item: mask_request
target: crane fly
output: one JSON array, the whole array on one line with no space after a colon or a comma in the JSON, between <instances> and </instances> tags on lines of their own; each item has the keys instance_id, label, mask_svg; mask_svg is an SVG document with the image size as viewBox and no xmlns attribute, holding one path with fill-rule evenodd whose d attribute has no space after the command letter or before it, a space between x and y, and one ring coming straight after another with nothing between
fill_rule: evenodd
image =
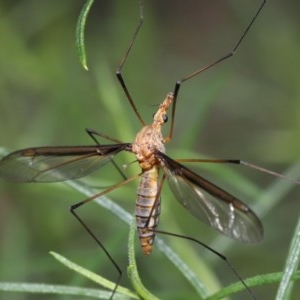
<instances>
[{"instance_id":1,"label":"crane fly","mask_svg":"<svg viewBox=\"0 0 300 300\"><path fill-rule=\"evenodd\" d=\"M30 148L16 151L3 158L0 163L0 172L1 176L12 181L23 182L56 182L83 177L96 170L108 162L117 154L122 151L128 151L134 153L142 171L137 193L136 212L136 218L139 236L143 253L148 256L151 252L160 210L160 195L163 183L166 177L177 200L195 216L222 233L232 238L245 242L257 242L262 239L263 231L259 218L244 204L239 200L225 191L190 170L178 162L165 155L165 145L166 139L162 137L161 128L167 121L167 110L174 99L173 94L169 93L154 115L152 124L144 126L138 133L133 143L124 143L109 145L77 146L65 147L48 147ZM159 170L163 169L163 178L159 180ZM138 176L134 176L124 181L126 183Z\"/></svg>"},{"instance_id":2,"label":"crane fly","mask_svg":"<svg viewBox=\"0 0 300 300\"><path fill-rule=\"evenodd\" d=\"M80 178L97 170L112 160L118 153L125 151L133 153L141 169L141 173L131 177L91 197L71 206L71 212L101 247L120 273L112 297L113 297L122 273L119 267L101 243L75 212L77 208L139 177L140 180L137 191L136 211L135 211L138 235L143 253L148 256L151 252L156 232L166 233L157 229L161 203L161 192L165 181L167 181L176 199L194 216L206 224L225 235L238 241L249 243L257 243L263 239L263 227L261 221L247 205L226 191L187 168L181 162L203 162L237 164L246 166L273 175L284 178L283 175L240 160L212 159L172 159L165 154L165 144L172 139L177 98L182 83L198 75L204 71L233 56L267 1L262 1L258 9L236 44L230 52L210 64L191 73L187 76L176 82L173 92L169 92L153 117L153 122L147 126L137 109L122 75L122 70L143 22L143 2L139 0L139 6L140 18L132 39L116 73L118 79L133 110L143 126L132 143L124 143L93 130L87 129L88 133L97 144L87 146L69 146L28 148L16 151L3 158L0 162L0 176L11 181L22 182L57 182ZM161 129L168 119L167 112L171 106L171 122L168 135L163 137ZM100 145L95 136L101 136L115 142L114 144ZM242 281L252 298L255 298L251 291L234 269L233 272ZM225 257L209 247L204 246L226 260L229 266L233 269ZM182 236L175 234L171 234L175 236Z\"/></svg>"}]
</instances>

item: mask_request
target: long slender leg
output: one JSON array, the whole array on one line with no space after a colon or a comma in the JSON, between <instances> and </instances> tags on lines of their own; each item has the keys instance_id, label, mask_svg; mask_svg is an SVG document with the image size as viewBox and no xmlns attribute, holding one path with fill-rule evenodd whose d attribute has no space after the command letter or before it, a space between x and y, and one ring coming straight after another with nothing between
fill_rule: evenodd
<instances>
[{"instance_id":1,"label":"long slender leg","mask_svg":"<svg viewBox=\"0 0 300 300\"><path fill-rule=\"evenodd\" d=\"M223 163L241 165L251 168L270 175L281 178L294 183L298 185L300 185L300 181L286 176L283 174L262 167L242 160L236 159L174 159L175 161L180 162L207 163Z\"/></svg>"},{"instance_id":2,"label":"long slender leg","mask_svg":"<svg viewBox=\"0 0 300 300\"><path fill-rule=\"evenodd\" d=\"M95 136L98 136L111 141L117 143L121 143L123 142L119 140L111 137L103 133L97 131L93 129L87 128L85 129L86 131L96 144L100 145L100 144L96 138Z\"/></svg>"},{"instance_id":3,"label":"long slender leg","mask_svg":"<svg viewBox=\"0 0 300 300\"><path fill-rule=\"evenodd\" d=\"M188 240L196 243L200 245L213 253L220 258L228 265L232 272L241 283L242 283L253 300L257 299L255 295L254 295L252 291L243 279L239 274L233 265L228 259L227 257L222 254L199 240L189 236L173 233L155 229L154 232L156 233L163 234L179 238Z\"/></svg>"},{"instance_id":4,"label":"long slender leg","mask_svg":"<svg viewBox=\"0 0 300 300\"><path fill-rule=\"evenodd\" d=\"M229 52L212 63L195 71L188 75L177 81L174 88L174 96L172 109L171 122L169 133L167 139L168 141L172 139L174 124L175 112L178 94L181 86L184 82L194 77L216 65L228 59L234 55L243 41L245 37L249 31L255 21L268 0L263 0L260 5L258 9L243 33L235 45L230 52Z\"/></svg>"},{"instance_id":5,"label":"long slender leg","mask_svg":"<svg viewBox=\"0 0 300 300\"><path fill-rule=\"evenodd\" d=\"M115 287L110 298L111 299L113 298L122 276L122 271L117 263L113 258L105 247L97 237L92 231L79 216L75 211L76 210L83 205L88 203L95 199L125 184L126 184L140 176L140 174L137 174L113 186L82 201L73 205L70 207L70 211L73 215L79 222L94 240L97 243L114 266L119 274L116 283Z\"/></svg>"},{"instance_id":6,"label":"long slender leg","mask_svg":"<svg viewBox=\"0 0 300 300\"><path fill-rule=\"evenodd\" d=\"M113 138L112 138L105 134L100 133L92 129L86 128L86 131L93 140L97 145L101 145L98 140L97 140L95 136L99 136L103 138L105 138L114 142L121 143L121 142ZM111 161L114 166L123 179L124 180L128 179L122 170L115 161L113 158Z\"/></svg>"},{"instance_id":7,"label":"long slender leg","mask_svg":"<svg viewBox=\"0 0 300 300\"><path fill-rule=\"evenodd\" d=\"M116 72L116 75L128 100L136 115L140 121L143 126L145 126L145 123L143 119L138 111L134 102L126 85L123 77L121 72L122 72L123 67L128 57L136 38L143 23L143 1L139 0L139 19L138 24L134 32L133 38L130 42L129 46L126 51L124 56Z\"/></svg>"}]
</instances>

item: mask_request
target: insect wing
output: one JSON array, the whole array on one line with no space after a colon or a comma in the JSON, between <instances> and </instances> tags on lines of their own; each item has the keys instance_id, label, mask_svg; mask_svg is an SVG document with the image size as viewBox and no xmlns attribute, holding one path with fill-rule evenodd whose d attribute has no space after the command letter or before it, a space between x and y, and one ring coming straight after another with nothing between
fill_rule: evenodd
<instances>
[{"instance_id":1,"label":"insect wing","mask_svg":"<svg viewBox=\"0 0 300 300\"><path fill-rule=\"evenodd\" d=\"M160 154L164 163L170 188L179 202L194 216L213 228L230 237L236 240L248 243L255 243L261 241L263 234L263 230L262 225L259 219L249 207L233 196L190 170L184 166L171 159L164 154Z\"/></svg>"},{"instance_id":2,"label":"insect wing","mask_svg":"<svg viewBox=\"0 0 300 300\"><path fill-rule=\"evenodd\" d=\"M106 145L100 146L96 145L90 146L53 147L45 147L31 148L19 150L12 153L3 158L0 162L0 177L11 181L22 182L55 182L78 178L85 176L98 169L111 160L113 156L122 150L124 150L128 144L118 144L114 145Z\"/></svg>"}]
</instances>

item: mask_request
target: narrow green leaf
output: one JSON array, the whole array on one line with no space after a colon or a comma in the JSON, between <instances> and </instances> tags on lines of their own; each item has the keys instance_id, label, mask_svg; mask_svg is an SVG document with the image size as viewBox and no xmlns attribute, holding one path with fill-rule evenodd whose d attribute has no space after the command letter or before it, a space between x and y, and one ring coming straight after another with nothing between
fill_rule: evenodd
<instances>
[{"instance_id":1,"label":"narrow green leaf","mask_svg":"<svg viewBox=\"0 0 300 300\"><path fill-rule=\"evenodd\" d=\"M105 278L94 273L72 262L59 254L58 254L54 252L50 252L51 255L61 263L68 267L69 269L73 270L78 273L104 287L110 290L114 290L115 286L115 282L110 281ZM121 294L128 296L135 299L138 299L137 295L128 289L120 286L119 285L116 291Z\"/></svg>"},{"instance_id":2,"label":"narrow green leaf","mask_svg":"<svg viewBox=\"0 0 300 300\"><path fill-rule=\"evenodd\" d=\"M14 282L0 282L0 291L11 292L25 293L44 294L67 295L90 297L92 298L103 299L108 299L112 296L110 291L101 290L97 289L76 287L74 286L57 285L38 283L32 283L20 282L22 283ZM127 299L133 299L131 298L117 293L114 295L114 299L124 300Z\"/></svg>"},{"instance_id":3,"label":"narrow green leaf","mask_svg":"<svg viewBox=\"0 0 300 300\"><path fill-rule=\"evenodd\" d=\"M88 70L86 57L85 44L85 39L84 41L85 35L85 26L87 17L94 0L87 0L81 11L77 22L76 29L76 46L78 53L80 62L85 69Z\"/></svg>"},{"instance_id":4,"label":"narrow green leaf","mask_svg":"<svg viewBox=\"0 0 300 300\"><path fill-rule=\"evenodd\" d=\"M295 274L299 265L300 257L300 217L299 219L295 231L286 262L285 268L283 273L283 277L280 283L276 297L276 300L281 300L288 299L288 297L292 289L293 283L293 274Z\"/></svg>"},{"instance_id":5,"label":"narrow green leaf","mask_svg":"<svg viewBox=\"0 0 300 300\"><path fill-rule=\"evenodd\" d=\"M129 234L128 246L129 264L127 268L127 272L130 280L136 291L141 297L142 299L149 300L158 300L158 298L153 295L146 289L144 285L143 285L138 273L135 257L134 240L135 233L136 231L135 221L134 220L131 222Z\"/></svg>"},{"instance_id":6,"label":"narrow green leaf","mask_svg":"<svg viewBox=\"0 0 300 300\"><path fill-rule=\"evenodd\" d=\"M260 275L249 278L245 280L246 285L250 288L263 285L272 284L280 281L283 277L284 276L282 272L278 272L276 273L272 273ZM219 300L242 291L245 290L245 286L240 282L236 282L236 283L230 285L218 292L206 298L206 300ZM300 278L300 271L296 271L291 277L291 280L299 280Z\"/></svg>"}]
</instances>

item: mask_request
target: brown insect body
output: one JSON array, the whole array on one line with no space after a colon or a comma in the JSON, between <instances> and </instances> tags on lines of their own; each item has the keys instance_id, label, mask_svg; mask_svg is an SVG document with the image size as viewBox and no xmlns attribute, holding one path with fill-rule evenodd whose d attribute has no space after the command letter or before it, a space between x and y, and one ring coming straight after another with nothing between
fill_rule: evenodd
<instances>
[{"instance_id":1,"label":"brown insect body","mask_svg":"<svg viewBox=\"0 0 300 300\"><path fill-rule=\"evenodd\" d=\"M165 141L160 130L166 121L166 112L173 99L173 94L169 93L164 101L160 106L153 118L153 123L142 128L136 136L134 143L132 145L132 152L135 153L137 159L142 170L142 174L137 193L136 210L136 220L138 232L142 249L144 254L148 255L151 253L155 235L154 231L158 224L158 220L160 212L160 200L161 202L159 184L159 170L163 165L162 161L158 158L155 153L157 150L165 154L165 149L164 145Z\"/></svg>"}]
</instances>

